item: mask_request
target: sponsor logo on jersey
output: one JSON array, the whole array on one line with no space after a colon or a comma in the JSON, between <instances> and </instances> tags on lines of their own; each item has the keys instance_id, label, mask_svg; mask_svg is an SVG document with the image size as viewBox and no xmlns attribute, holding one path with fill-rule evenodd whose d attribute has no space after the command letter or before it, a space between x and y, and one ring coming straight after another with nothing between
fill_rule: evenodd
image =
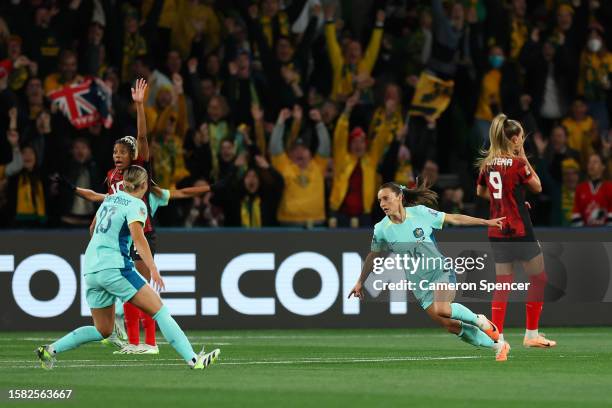
<instances>
[{"instance_id":1,"label":"sponsor logo on jersey","mask_svg":"<svg viewBox=\"0 0 612 408\"><path fill-rule=\"evenodd\" d=\"M414 229L413 233L415 237L415 238L419 239L423 237L424 235L424 231L421 227Z\"/></svg>"}]
</instances>

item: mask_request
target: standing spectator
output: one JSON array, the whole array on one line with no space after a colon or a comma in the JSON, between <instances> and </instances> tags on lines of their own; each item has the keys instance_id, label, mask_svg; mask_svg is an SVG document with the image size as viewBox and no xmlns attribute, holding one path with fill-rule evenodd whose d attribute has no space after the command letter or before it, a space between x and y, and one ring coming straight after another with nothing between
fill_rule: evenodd
<instances>
[{"instance_id":1,"label":"standing spectator","mask_svg":"<svg viewBox=\"0 0 612 408\"><path fill-rule=\"evenodd\" d=\"M76 138L72 146L71 159L65 167L62 172L69 183L74 186L94 190L99 190L103 180L99 167L92 159L91 149L87 140L83 138ZM63 226L70 227L85 227L89 225L96 209L93 203L82 198L70 191L60 190L61 222Z\"/></svg>"},{"instance_id":2,"label":"standing spectator","mask_svg":"<svg viewBox=\"0 0 612 408\"><path fill-rule=\"evenodd\" d=\"M318 140L318 147L317 154L312 155L304 140L298 138L291 144L286 153L283 144L285 122L290 115L289 109L282 109L271 137L269 150L274 168L283 176L284 187L277 215L278 222L286 226L309 226L322 225L325 221L325 212L324 179L330 153L330 140L326 128L321 124L315 127Z\"/></svg>"},{"instance_id":3,"label":"standing spectator","mask_svg":"<svg viewBox=\"0 0 612 408\"><path fill-rule=\"evenodd\" d=\"M8 38L8 46L7 53L8 59L10 59L12 63L12 71L9 78L9 85L13 91L20 91L29 77L35 77L38 72L38 64L22 54L22 40L19 36L13 35Z\"/></svg>"},{"instance_id":4,"label":"standing spectator","mask_svg":"<svg viewBox=\"0 0 612 408\"><path fill-rule=\"evenodd\" d=\"M134 57L133 72L136 78L144 78L147 82L148 86L147 90L148 94L145 105L150 107L155 105L157 98L157 94L159 90L165 87L172 87L172 82L168 77L156 69L154 69L153 63L148 55L143 55Z\"/></svg>"},{"instance_id":5,"label":"standing spectator","mask_svg":"<svg viewBox=\"0 0 612 408\"><path fill-rule=\"evenodd\" d=\"M584 99L579 97L572 104L568 117L562 121L562 125L567 129L568 135L568 146L580 153L580 158L579 162L583 171L586 167L588 158L593 151L594 142L598 139L598 135L596 123L588 113L588 107Z\"/></svg>"},{"instance_id":6,"label":"standing spectator","mask_svg":"<svg viewBox=\"0 0 612 408\"><path fill-rule=\"evenodd\" d=\"M375 198L377 175L377 167L389 139L390 130L386 124L379 128L378 133L368 146L367 135L361 127L356 127L349 132L349 116L359 97L359 93L355 93L347 101L345 110L338 121L333 138L333 154L334 174L333 185L330 197L330 226L351 227L365 227L371 224L371 213ZM324 127L320 120L317 126Z\"/></svg>"},{"instance_id":7,"label":"standing spectator","mask_svg":"<svg viewBox=\"0 0 612 408\"><path fill-rule=\"evenodd\" d=\"M60 55L60 50L70 46L70 40L77 22L77 10L80 6L81 0L70 0L68 8L59 10L56 6L51 6L51 3L44 2L34 9L34 21L26 26L19 27L20 33L24 41L26 52L32 59L38 63L39 75L43 77L51 73L57 66L57 60Z\"/></svg>"},{"instance_id":8,"label":"standing spectator","mask_svg":"<svg viewBox=\"0 0 612 408\"><path fill-rule=\"evenodd\" d=\"M139 30L139 23L138 12L132 7L127 4L124 8L124 23L125 25L123 37L123 42L120 74L122 83L129 83L132 78L132 68L135 62L136 58L145 56L147 53L147 46L145 38L141 34Z\"/></svg>"},{"instance_id":9,"label":"standing spectator","mask_svg":"<svg viewBox=\"0 0 612 408\"><path fill-rule=\"evenodd\" d=\"M165 122L166 126L153 140L151 146L153 169L156 181L161 188L166 189L176 189L176 183L190 175L185 166L185 162L183 152L183 137L178 135L177 128L177 114L172 111Z\"/></svg>"},{"instance_id":10,"label":"standing spectator","mask_svg":"<svg viewBox=\"0 0 612 408\"><path fill-rule=\"evenodd\" d=\"M396 134L401 130L404 125L403 111L402 106L402 97L401 88L396 83L390 83L384 86L383 105L376 109L370 122L368 134L368 139L373 139L379 131L379 129L384 128L388 131L390 135Z\"/></svg>"},{"instance_id":11,"label":"standing spectator","mask_svg":"<svg viewBox=\"0 0 612 408\"><path fill-rule=\"evenodd\" d=\"M65 86L76 84L83 81L83 77L78 72L78 61L76 53L73 51L66 49L61 52L58 65L58 72L50 74L44 79L44 89L46 95Z\"/></svg>"},{"instance_id":12,"label":"standing spectator","mask_svg":"<svg viewBox=\"0 0 612 408\"><path fill-rule=\"evenodd\" d=\"M235 173L222 183L218 184L214 192L213 202L224 209L225 226L231 226L249 228L257 228L276 225L276 213L283 185L283 178L268 162L263 156L257 155L254 159L254 166L249 167L241 178Z\"/></svg>"},{"instance_id":13,"label":"standing spectator","mask_svg":"<svg viewBox=\"0 0 612 408\"><path fill-rule=\"evenodd\" d=\"M230 75L225 83L222 92L228 98L228 102L231 107L231 117L234 124L251 123L251 106L264 103L264 91L266 87L265 83L252 73L251 63L249 54L245 51L241 51L238 55L236 61L229 62L228 69Z\"/></svg>"},{"instance_id":14,"label":"standing spectator","mask_svg":"<svg viewBox=\"0 0 612 408\"><path fill-rule=\"evenodd\" d=\"M525 45L521 54L520 60L526 72L526 81L525 87L527 92L533 99L532 108L537 118L540 131L545 134L549 133L554 123L558 122L567 110L573 90L569 88L572 62L565 47L556 48L552 42L548 41L541 43L539 30L535 29L532 34L531 38Z\"/></svg>"},{"instance_id":15,"label":"standing spectator","mask_svg":"<svg viewBox=\"0 0 612 408\"><path fill-rule=\"evenodd\" d=\"M275 43L275 49L271 48L256 14L257 9L254 5L249 8L249 18L248 23L250 36L256 41L263 67L269 81L277 85L270 90L273 96L268 99L275 106L270 106L271 110L270 115L275 116L281 107L293 106L305 96L305 87L308 82L308 67L310 56L310 49L316 33L317 24L320 5L314 5L317 11L313 12L307 28L299 43L294 45L288 35L280 35Z\"/></svg>"},{"instance_id":16,"label":"standing spectator","mask_svg":"<svg viewBox=\"0 0 612 408\"><path fill-rule=\"evenodd\" d=\"M603 27L598 24L594 24L590 27L588 40L586 48L582 53L580 60L580 72L578 86L578 91L579 95L583 95L589 107L589 113L595 120L599 129L599 135L606 135L609 128L609 115L607 98L612 88L612 54L607 49L603 41Z\"/></svg>"},{"instance_id":17,"label":"standing spectator","mask_svg":"<svg viewBox=\"0 0 612 408\"><path fill-rule=\"evenodd\" d=\"M350 40L344 47L342 52L336 36L336 29L334 19L335 8L330 3L325 9L325 16L326 20L325 31L328 52L332 67L333 73L333 79L331 96L332 100L344 100L352 94L360 83L371 80L370 76L378 55L382 39L385 16L384 11L378 10L376 18L376 25L371 35L370 42L364 55L361 43L356 40Z\"/></svg>"},{"instance_id":18,"label":"standing spectator","mask_svg":"<svg viewBox=\"0 0 612 408\"><path fill-rule=\"evenodd\" d=\"M572 226L600 226L611 225L612 221L612 182L604 179L605 163L603 158L600 154L594 153L589 157L587 169L588 175L588 180L579 184L576 189L572 218Z\"/></svg>"},{"instance_id":19,"label":"standing spectator","mask_svg":"<svg viewBox=\"0 0 612 408\"><path fill-rule=\"evenodd\" d=\"M576 162L580 160L580 153L568 146L568 138L566 129L560 125L556 125L551 131L549 140L545 140L539 132L534 135L534 139L537 149L538 157L542 159L550 175L555 182L560 185L562 181L562 163L567 159L574 159Z\"/></svg>"},{"instance_id":20,"label":"standing spectator","mask_svg":"<svg viewBox=\"0 0 612 408\"><path fill-rule=\"evenodd\" d=\"M36 151L30 146L23 146L21 152L23 163L23 169L17 174L9 178L8 190L10 203L9 208L12 215L13 222L13 226L25 228L30 227L41 227L45 225L47 221L47 187L40 169L37 165Z\"/></svg>"},{"instance_id":21,"label":"standing spectator","mask_svg":"<svg viewBox=\"0 0 612 408\"><path fill-rule=\"evenodd\" d=\"M572 159L565 159L562 163L562 183L560 188L556 197L553 197L552 205L552 225L567 227L572 224L572 213L574 206L575 194L579 181L580 166L576 160Z\"/></svg>"},{"instance_id":22,"label":"standing spectator","mask_svg":"<svg viewBox=\"0 0 612 408\"><path fill-rule=\"evenodd\" d=\"M520 91L519 85L518 76L513 63L506 63L503 50L498 46L492 46L489 52L488 63L489 67L484 74L481 81L478 101L475 113L475 127L478 138L479 144L486 146L489 142L489 129L493 118L502 111L512 118L518 116Z\"/></svg>"}]
</instances>

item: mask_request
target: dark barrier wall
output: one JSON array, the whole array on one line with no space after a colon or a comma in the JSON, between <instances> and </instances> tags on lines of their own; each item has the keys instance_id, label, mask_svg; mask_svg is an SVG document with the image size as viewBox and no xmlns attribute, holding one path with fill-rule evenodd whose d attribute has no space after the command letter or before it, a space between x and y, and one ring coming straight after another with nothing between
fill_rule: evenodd
<instances>
[{"instance_id":1,"label":"dark barrier wall","mask_svg":"<svg viewBox=\"0 0 612 408\"><path fill-rule=\"evenodd\" d=\"M390 301L388 292L374 293L363 303L346 297L360 272L362 261L368 253L371 231L294 231L197 230L193 231L159 231L156 262L166 282L167 290L162 296L181 325L190 329L223 328L423 327L431 324L416 302ZM90 322L81 276L82 255L89 240L86 232L35 232L5 231L0 234L0 330L65 330ZM542 320L544 325L606 325L612 323L610 268L612 257L611 230L542 230L537 233L545 252L550 284ZM483 253L491 252L483 229L449 230L437 234L442 252ZM489 314L490 293L461 293L460 301L469 303L475 311ZM508 325L524 325L524 307L518 294L509 308ZM493 263L489 262L484 270L459 277L464 281L494 280ZM517 280L524 281L524 276L518 273Z\"/></svg>"}]
</instances>

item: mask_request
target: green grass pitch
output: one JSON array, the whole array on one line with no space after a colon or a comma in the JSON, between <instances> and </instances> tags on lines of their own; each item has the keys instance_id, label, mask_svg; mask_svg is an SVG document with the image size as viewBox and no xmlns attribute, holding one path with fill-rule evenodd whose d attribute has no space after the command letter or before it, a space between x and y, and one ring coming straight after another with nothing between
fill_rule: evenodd
<instances>
[{"instance_id":1,"label":"green grass pitch","mask_svg":"<svg viewBox=\"0 0 612 408\"><path fill-rule=\"evenodd\" d=\"M225 406L258 407L278 406L295 408L304 406L387 407L395 406L502 407L510 406L537 407L595 407L612 406L612 328L550 328L546 334L560 343L555 349L526 349L522 347L522 332L510 329L506 335L513 348L508 363L496 363L490 350L474 348L439 330L428 329L412 330L385 329L339 330L188 331L193 345L222 348L221 358L215 366L203 371L190 371L168 344L162 343L160 356L120 356L112 354L112 349L97 343L60 355L55 370L45 372L37 365L33 351L35 346L49 342L63 333L37 332L0 332L0 406L146 407L221 407ZM73 389L72 399L61 403L48 401L8 401L8 389L68 389Z\"/></svg>"}]
</instances>

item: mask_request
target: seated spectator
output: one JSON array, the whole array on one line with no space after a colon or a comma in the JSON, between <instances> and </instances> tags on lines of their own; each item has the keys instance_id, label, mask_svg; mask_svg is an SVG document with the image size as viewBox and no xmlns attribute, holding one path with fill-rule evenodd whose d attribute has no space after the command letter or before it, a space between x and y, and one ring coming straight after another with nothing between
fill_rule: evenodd
<instances>
[{"instance_id":1,"label":"seated spectator","mask_svg":"<svg viewBox=\"0 0 612 408\"><path fill-rule=\"evenodd\" d=\"M324 224L326 218L325 211L324 179L330 153L330 144L329 135L324 125L318 124L315 132L318 138L318 149L314 157L303 139L299 138L292 143L286 152L283 143L283 139L286 119L291 115L289 109L282 109L271 137L269 150L274 168L282 175L284 182L284 187L277 215L278 221L284 226L319 226Z\"/></svg>"},{"instance_id":2,"label":"seated spectator","mask_svg":"<svg viewBox=\"0 0 612 408\"><path fill-rule=\"evenodd\" d=\"M605 162L603 158L600 154L594 153L590 155L587 166L588 180L579 184L576 189L572 217L572 226L604 226L612 224L612 182L604 179L605 166Z\"/></svg>"},{"instance_id":3,"label":"seated spectator","mask_svg":"<svg viewBox=\"0 0 612 408\"><path fill-rule=\"evenodd\" d=\"M360 127L349 130L349 116L359 97L359 93L355 93L347 101L345 110L338 121L333 138L333 152L334 174L333 185L330 197L330 226L349 227L368 227L371 223L371 213L375 198L377 178L377 167L389 139L390 129L387 123L382 125L374 139L368 143L365 131ZM325 127L319 122L317 126Z\"/></svg>"}]
</instances>

